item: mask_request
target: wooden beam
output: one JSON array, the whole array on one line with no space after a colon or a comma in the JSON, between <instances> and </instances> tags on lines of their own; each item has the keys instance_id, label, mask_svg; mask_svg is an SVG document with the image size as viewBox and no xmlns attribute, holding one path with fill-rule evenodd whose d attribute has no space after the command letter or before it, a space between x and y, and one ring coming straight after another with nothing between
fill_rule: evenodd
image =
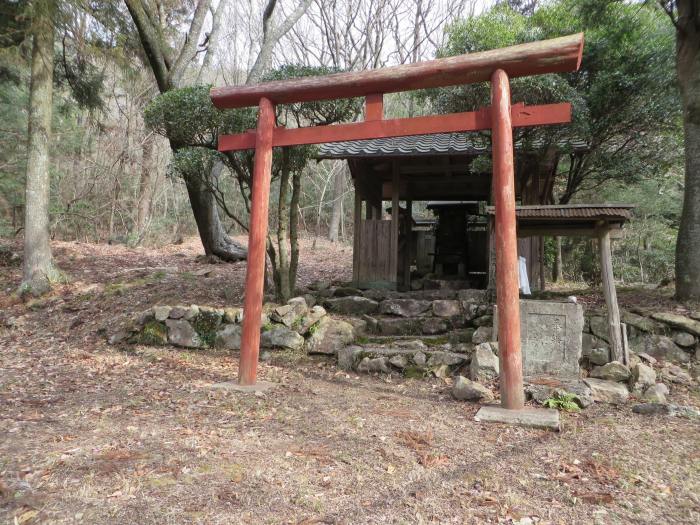
<instances>
[{"instance_id":1,"label":"wooden beam","mask_svg":"<svg viewBox=\"0 0 700 525\"><path fill-rule=\"evenodd\" d=\"M613 359L624 363L624 357L619 308L614 281L611 250L611 241L608 229L602 229L599 235L599 250L603 290L607 308L608 330Z\"/></svg>"},{"instance_id":2,"label":"wooden beam","mask_svg":"<svg viewBox=\"0 0 700 525\"><path fill-rule=\"evenodd\" d=\"M383 94L377 94L367 95L365 101L365 121L383 120L384 116L383 99Z\"/></svg>"},{"instance_id":3,"label":"wooden beam","mask_svg":"<svg viewBox=\"0 0 700 525\"><path fill-rule=\"evenodd\" d=\"M600 234L600 229L594 226L584 225L580 228L574 226L566 227L559 225L553 225L547 226L518 226L518 237L547 236L576 237L591 237L598 238ZM611 238L615 239L623 237L623 231L620 225L611 225L608 231Z\"/></svg>"},{"instance_id":4,"label":"wooden beam","mask_svg":"<svg viewBox=\"0 0 700 525\"><path fill-rule=\"evenodd\" d=\"M362 198L359 189L356 187L354 198L354 220L353 243L353 280L356 287L359 282L360 277L359 274L359 262L361 242L362 204Z\"/></svg>"},{"instance_id":5,"label":"wooden beam","mask_svg":"<svg viewBox=\"0 0 700 525\"><path fill-rule=\"evenodd\" d=\"M495 69L501 69L511 77L576 71L580 66L584 38L582 33L498 49L379 69L282 80L250 85L212 88L210 95L213 104L218 108L237 108L257 105L261 97L265 97L278 104L367 96L378 93L389 93L488 81Z\"/></svg>"},{"instance_id":6,"label":"wooden beam","mask_svg":"<svg viewBox=\"0 0 700 525\"><path fill-rule=\"evenodd\" d=\"M259 350L265 267L266 261L265 251L267 238L269 198L271 178L272 152L272 140L275 115L275 108L269 99L260 98L254 162L249 237L244 300L244 314L242 330L239 372L239 385L254 385L256 380Z\"/></svg>"},{"instance_id":7,"label":"wooden beam","mask_svg":"<svg viewBox=\"0 0 700 525\"><path fill-rule=\"evenodd\" d=\"M393 162L392 187L392 202L391 225L391 244L390 248L391 252L390 273L394 281L398 283L398 247L399 225L399 194L400 176L397 163Z\"/></svg>"},{"instance_id":8,"label":"wooden beam","mask_svg":"<svg viewBox=\"0 0 700 525\"><path fill-rule=\"evenodd\" d=\"M283 127L275 127L273 134L273 146L278 147L295 145L324 143L440 133L471 131L490 129L491 125L490 109L486 108L478 111L408 118L393 119L288 129ZM513 105L511 118L513 127L523 127L566 123L571 121L571 104L567 103L532 106ZM255 132L251 130L240 134L219 136L218 150L222 152L251 149L255 147Z\"/></svg>"},{"instance_id":9,"label":"wooden beam","mask_svg":"<svg viewBox=\"0 0 700 525\"><path fill-rule=\"evenodd\" d=\"M455 173L460 175L469 173L470 163L460 163L458 164L451 164L446 166L442 165L416 165L410 164L400 165L399 170L401 175L441 174L448 175Z\"/></svg>"},{"instance_id":10,"label":"wooden beam","mask_svg":"<svg viewBox=\"0 0 700 525\"><path fill-rule=\"evenodd\" d=\"M404 272L403 279L403 283L407 290L411 291L411 268L412 236L412 217L413 201L409 199L410 200L406 200L406 220L404 224L404 233L405 239L403 268Z\"/></svg>"},{"instance_id":11,"label":"wooden beam","mask_svg":"<svg viewBox=\"0 0 700 525\"><path fill-rule=\"evenodd\" d=\"M513 129L511 123L510 92L509 78L506 72L499 69L494 72L491 78L493 184L495 211L496 285L499 321L498 328L501 405L507 409L522 409L524 405L523 377L520 333L519 282L515 203Z\"/></svg>"}]
</instances>

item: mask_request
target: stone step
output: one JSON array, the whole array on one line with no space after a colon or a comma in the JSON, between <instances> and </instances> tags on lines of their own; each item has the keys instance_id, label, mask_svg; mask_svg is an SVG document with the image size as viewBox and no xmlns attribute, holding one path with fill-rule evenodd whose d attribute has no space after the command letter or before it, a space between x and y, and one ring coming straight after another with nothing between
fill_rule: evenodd
<instances>
[{"instance_id":1,"label":"stone step","mask_svg":"<svg viewBox=\"0 0 700 525\"><path fill-rule=\"evenodd\" d=\"M409 341L419 341L430 347L450 342L448 335L444 334L430 335L422 335L424 334L414 335L407 334L405 335L385 335L371 334L363 338L365 342L382 346L392 345L392 343L397 343L402 344Z\"/></svg>"},{"instance_id":2,"label":"stone step","mask_svg":"<svg viewBox=\"0 0 700 525\"><path fill-rule=\"evenodd\" d=\"M471 336L480 325L474 326L468 326L473 323L461 316L447 317L422 316L418 317L400 317L384 315L366 316L362 318L367 322L366 328L367 334L389 336L424 336L447 335L457 333L460 342L471 342ZM483 318L490 321L490 315ZM490 322L484 324L490 327Z\"/></svg>"},{"instance_id":3,"label":"stone step","mask_svg":"<svg viewBox=\"0 0 700 525\"><path fill-rule=\"evenodd\" d=\"M350 346L338 351L338 365L342 370L369 373L390 373L395 372L411 378L419 378L428 377L432 374L441 377L446 377L457 373L469 365L471 358L471 353L459 353L445 350L431 349L421 344L401 346L376 346L370 344L363 346Z\"/></svg>"}]
</instances>

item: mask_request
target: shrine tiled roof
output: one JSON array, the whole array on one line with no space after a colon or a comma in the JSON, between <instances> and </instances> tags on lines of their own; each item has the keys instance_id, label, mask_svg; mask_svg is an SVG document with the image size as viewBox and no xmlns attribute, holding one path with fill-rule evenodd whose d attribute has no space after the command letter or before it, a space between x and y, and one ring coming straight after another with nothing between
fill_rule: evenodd
<instances>
[{"instance_id":1,"label":"shrine tiled roof","mask_svg":"<svg viewBox=\"0 0 700 525\"><path fill-rule=\"evenodd\" d=\"M321 144L318 158L336 158L398 156L442 155L478 155L487 153L491 150L489 138L477 133L443 133L439 134L408 136L329 143ZM581 139L568 139L559 141L558 147L565 151L578 151L587 149L588 145ZM543 140L534 140L527 143L527 148L536 149L543 146ZM522 148L522 144L516 143L516 149Z\"/></svg>"}]
</instances>

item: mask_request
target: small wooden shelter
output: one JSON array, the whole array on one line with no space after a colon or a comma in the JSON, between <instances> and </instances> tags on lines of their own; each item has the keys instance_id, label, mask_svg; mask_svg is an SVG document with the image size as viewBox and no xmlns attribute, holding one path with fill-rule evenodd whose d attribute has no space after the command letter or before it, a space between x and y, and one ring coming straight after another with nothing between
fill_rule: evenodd
<instances>
[{"instance_id":1,"label":"small wooden shelter","mask_svg":"<svg viewBox=\"0 0 700 525\"><path fill-rule=\"evenodd\" d=\"M410 284L409 270L421 253L415 245L404 246L417 240L406 229L406 220L413 217L413 203L424 201L437 218L437 226L434 230L433 264L432 273L460 278L466 287L485 288L488 283L488 266L496 257L488 250L493 231L488 225L486 208L492 201L493 176L476 160L491 153L490 142L481 135L473 133L449 133L322 144L319 153L319 158L347 160L355 188L355 223L353 280L358 287L408 288ZM552 200L552 178L555 169L541 169L533 159L532 149L547 149L548 163L556 165L560 155L573 154L587 150L587 144L579 140L562 140L547 147L540 143L525 145L515 144L515 201L522 205L541 205ZM525 257L529 279L536 290L541 284L545 275L542 270L544 246L543 237L554 233L522 236L518 241L518 255ZM399 202L397 215L385 220L383 202ZM556 220L567 222L567 212ZM400 233L396 239L390 235L394 229ZM569 212L574 225L580 222Z\"/></svg>"}]
</instances>

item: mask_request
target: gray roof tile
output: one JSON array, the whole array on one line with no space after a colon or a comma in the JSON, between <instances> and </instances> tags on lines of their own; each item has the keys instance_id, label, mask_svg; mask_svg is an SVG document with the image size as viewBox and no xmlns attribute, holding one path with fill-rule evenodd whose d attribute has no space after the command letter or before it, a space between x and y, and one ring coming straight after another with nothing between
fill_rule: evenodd
<instances>
[{"instance_id":1,"label":"gray roof tile","mask_svg":"<svg viewBox=\"0 0 700 525\"><path fill-rule=\"evenodd\" d=\"M385 156L411 156L444 154L477 155L486 153L490 151L490 142L488 138L478 133L443 133L441 134L421 135L329 143L321 144L318 157L325 158L372 157ZM579 150L586 149L587 145L584 141L577 139L559 141L559 147L568 150ZM542 140L534 140L530 147L535 148L543 146ZM522 147L517 142L516 148Z\"/></svg>"}]
</instances>

